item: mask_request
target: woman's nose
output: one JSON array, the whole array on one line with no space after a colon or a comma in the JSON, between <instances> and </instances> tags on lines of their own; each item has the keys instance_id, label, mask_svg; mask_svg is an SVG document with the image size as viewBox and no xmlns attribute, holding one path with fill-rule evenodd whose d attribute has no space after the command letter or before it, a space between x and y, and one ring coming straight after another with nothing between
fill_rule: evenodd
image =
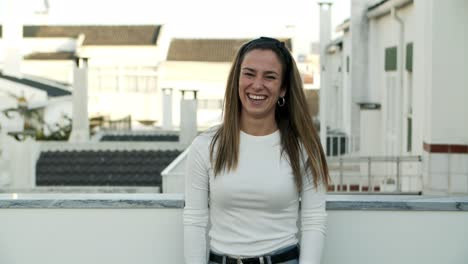
<instances>
[{"instance_id":1,"label":"woman's nose","mask_svg":"<svg viewBox=\"0 0 468 264\"><path fill-rule=\"evenodd\" d=\"M255 78L254 82L253 83L253 88L258 89L264 88L262 87L264 86L262 78Z\"/></svg>"}]
</instances>

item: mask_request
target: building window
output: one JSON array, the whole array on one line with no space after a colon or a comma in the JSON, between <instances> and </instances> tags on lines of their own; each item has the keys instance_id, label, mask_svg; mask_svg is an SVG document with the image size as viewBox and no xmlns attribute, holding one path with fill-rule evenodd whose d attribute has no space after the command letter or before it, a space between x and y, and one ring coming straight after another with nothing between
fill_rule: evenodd
<instances>
[{"instance_id":1,"label":"building window","mask_svg":"<svg viewBox=\"0 0 468 264\"><path fill-rule=\"evenodd\" d=\"M90 71L90 90L102 92L119 92L142 93L152 93L157 91L157 67L127 66L116 66L108 67L102 66L100 67L93 67Z\"/></svg>"},{"instance_id":2,"label":"building window","mask_svg":"<svg viewBox=\"0 0 468 264\"><path fill-rule=\"evenodd\" d=\"M391 71L396 71L397 69L397 48L396 46L394 47L390 47L385 49L385 70L386 72Z\"/></svg>"},{"instance_id":3,"label":"building window","mask_svg":"<svg viewBox=\"0 0 468 264\"><path fill-rule=\"evenodd\" d=\"M413 70L413 43L407 43L406 48L406 70L410 72L414 71Z\"/></svg>"}]
</instances>

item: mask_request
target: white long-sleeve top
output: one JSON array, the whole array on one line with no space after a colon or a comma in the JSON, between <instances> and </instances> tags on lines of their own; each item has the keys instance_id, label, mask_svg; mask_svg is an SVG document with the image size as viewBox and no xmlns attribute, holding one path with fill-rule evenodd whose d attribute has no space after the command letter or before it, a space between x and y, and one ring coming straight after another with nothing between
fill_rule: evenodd
<instances>
[{"instance_id":1,"label":"white long-sleeve top","mask_svg":"<svg viewBox=\"0 0 468 264\"><path fill-rule=\"evenodd\" d=\"M283 247L296 244L300 235L301 239L301 247L300 264L319 264L321 258L326 228L325 189L322 184L315 188L310 178L303 174L303 189L301 193L297 192L292 171L285 154L281 156L280 134L279 130L269 135L263 136L253 136L240 131L240 148L238 166L236 170L226 171L214 177L213 170L211 165L209 148L214 131L203 133L194 140L188 152L185 182L184 235L184 246L185 262L189 264L206 264L208 248L227 255L248 257L263 255ZM211 223L209 232L210 244L206 243L206 230L210 219ZM297 220L300 215L301 221L300 234L298 234ZM299 199L301 199L301 212L299 212Z\"/></svg>"}]
</instances>

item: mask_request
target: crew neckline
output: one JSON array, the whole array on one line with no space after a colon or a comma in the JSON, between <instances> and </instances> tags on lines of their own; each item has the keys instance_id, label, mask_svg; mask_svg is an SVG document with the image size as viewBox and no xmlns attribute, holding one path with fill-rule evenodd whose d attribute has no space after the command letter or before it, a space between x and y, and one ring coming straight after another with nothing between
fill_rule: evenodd
<instances>
[{"instance_id":1,"label":"crew neckline","mask_svg":"<svg viewBox=\"0 0 468 264\"><path fill-rule=\"evenodd\" d=\"M250 134L241 130L240 131L240 135L245 138L259 140L266 140L279 137L280 131L279 129L278 129L273 132L269 134L265 135L258 136Z\"/></svg>"}]
</instances>

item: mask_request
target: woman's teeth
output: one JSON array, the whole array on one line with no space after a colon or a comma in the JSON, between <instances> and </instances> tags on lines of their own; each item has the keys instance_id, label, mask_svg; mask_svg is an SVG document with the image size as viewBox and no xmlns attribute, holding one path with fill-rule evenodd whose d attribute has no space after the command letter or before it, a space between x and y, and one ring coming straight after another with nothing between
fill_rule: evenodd
<instances>
[{"instance_id":1,"label":"woman's teeth","mask_svg":"<svg viewBox=\"0 0 468 264\"><path fill-rule=\"evenodd\" d=\"M266 96L262 95L256 95L248 94L249 99L258 100L262 100L266 99Z\"/></svg>"}]
</instances>

